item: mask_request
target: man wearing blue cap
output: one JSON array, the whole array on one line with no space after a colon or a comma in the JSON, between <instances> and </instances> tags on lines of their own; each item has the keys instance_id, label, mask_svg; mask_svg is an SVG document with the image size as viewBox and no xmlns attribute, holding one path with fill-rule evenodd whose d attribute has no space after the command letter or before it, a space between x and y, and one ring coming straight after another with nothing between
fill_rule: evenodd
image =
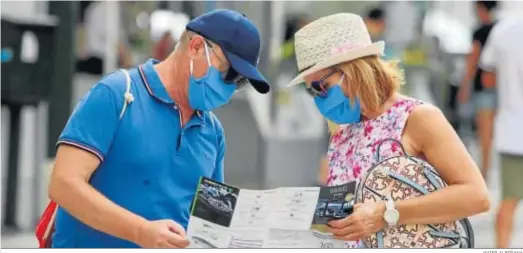
<instances>
[{"instance_id":1,"label":"man wearing blue cap","mask_svg":"<svg viewBox=\"0 0 523 253\"><path fill-rule=\"evenodd\" d=\"M223 165L225 149L225 141L221 124L211 111L227 103L235 92L249 82L260 94L269 92L269 84L257 68L260 51L260 36L257 27L243 15L232 10L216 10L198 17L190 22L175 51L162 62L151 60L129 71L117 71L101 79L78 104L59 138L56 160L49 189L50 198L60 206L56 214L55 232L52 238L52 247L83 248L101 247L108 248L140 247L153 248L159 247L180 248L189 245L184 233L189 217L189 209L200 177L205 176L223 182Z\"/></svg>"}]
</instances>

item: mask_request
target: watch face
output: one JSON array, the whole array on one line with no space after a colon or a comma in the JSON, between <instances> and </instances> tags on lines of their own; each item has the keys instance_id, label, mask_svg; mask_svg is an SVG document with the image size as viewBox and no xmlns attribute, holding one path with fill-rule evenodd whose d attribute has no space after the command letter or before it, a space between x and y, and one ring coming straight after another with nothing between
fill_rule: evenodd
<instances>
[{"instance_id":1,"label":"watch face","mask_svg":"<svg viewBox=\"0 0 523 253\"><path fill-rule=\"evenodd\" d=\"M392 223L396 224L399 219L399 212L397 210L393 209L394 210L387 210L384 214L384 218L387 223Z\"/></svg>"}]
</instances>

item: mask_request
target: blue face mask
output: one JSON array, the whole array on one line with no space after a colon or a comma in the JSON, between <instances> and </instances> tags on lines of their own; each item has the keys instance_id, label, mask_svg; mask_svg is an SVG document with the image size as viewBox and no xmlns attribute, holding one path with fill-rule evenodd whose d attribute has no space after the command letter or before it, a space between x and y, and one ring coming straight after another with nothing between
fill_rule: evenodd
<instances>
[{"instance_id":1,"label":"blue face mask","mask_svg":"<svg viewBox=\"0 0 523 253\"><path fill-rule=\"evenodd\" d=\"M360 104L357 98L355 102L352 106L350 101L344 94L339 84L331 86L328 90L325 97L315 96L314 99L318 109L324 117L333 122L339 125L346 124L356 123L360 121L361 111ZM340 82L342 82L343 76Z\"/></svg>"},{"instance_id":2,"label":"blue face mask","mask_svg":"<svg viewBox=\"0 0 523 253\"><path fill-rule=\"evenodd\" d=\"M211 111L229 102L236 89L236 85L226 83L221 72L213 66L211 64L208 46L205 42L205 49L208 66L207 74L197 80L193 75L193 60L190 61L190 74L188 96L188 100L191 107L196 110L207 111Z\"/></svg>"}]
</instances>

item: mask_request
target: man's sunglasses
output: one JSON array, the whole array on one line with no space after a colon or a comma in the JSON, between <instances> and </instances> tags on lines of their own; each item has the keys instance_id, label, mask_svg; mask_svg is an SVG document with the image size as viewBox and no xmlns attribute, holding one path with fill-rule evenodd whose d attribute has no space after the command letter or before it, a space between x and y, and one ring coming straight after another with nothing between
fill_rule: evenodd
<instances>
[{"instance_id":1,"label":"man's sunglasses","mask_svg":"<svg viewBox=\"0 0 523 253\"><path fill-rule=\"evenodd\" d=\"M230 66L230 63L228 63L229 67L229 70L225 73L223 75L224 81L229 84L234 84L237 86L237 90L243 89L249 83L248 79L240 75ZM206 39L205 40L207 44L210 48L213 54L222 62L227 62L227 61L223 59L215 52L213 47L214 47L213 43L212 43Z\"/></svg>"},{"instance_id":2,"label":"man's sunglasses","mask_svg":"<svg viewBox=\"0 0 523 253\"><path fill-rule=\"evenodd\" d=\"M324 76L319 80L311 82L311 83L310 87L306 87L306 90L311 96L316 97L314 96L325 97L327 94L327 90L325 86L324 81L338 71L336 70L332 70L331 72Z\"/></svg>"},{"instance_id":3,"label":"man's sunglasses","mask_svg":"<svg viewBox=\"0 0 523 253\"><path fill-rule=\"evenodd\" d=\"M237 90L243 89L244 88L249 84L249 80L238 73L231 67L225 75L224 80L225 82L230 84L234 84L237 86Z\"/></svg>"}]
</instances>

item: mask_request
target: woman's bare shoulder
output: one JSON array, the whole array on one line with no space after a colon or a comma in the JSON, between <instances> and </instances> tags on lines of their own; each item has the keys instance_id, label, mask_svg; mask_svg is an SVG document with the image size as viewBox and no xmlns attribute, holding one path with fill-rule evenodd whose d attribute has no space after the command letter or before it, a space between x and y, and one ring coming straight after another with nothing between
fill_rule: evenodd
<instances>
[{"instance_id":1,"label":"woman's bare shoulder","mask_svg":"<svg viewBox=\"0 0 523 253\"><path fill-rule=\"evenodd\" d=\"M421 147L435 140L443 140L448 139L449 135L455 134L455 132L443 113L438 107L429 103L422 103L414 108L409 115L405 129L405 134L407 134L411 140L415 142L417 147Z\"/></svg>"},{"instance_id":2,"label":"woman's bare shoulder","mask_svg":"<svg viewBox=\"0 0 523 253\"><path fill-rule=\"evenodd\" d=\"M430 119L434 117L438 118L436 120L446 119L442 111L436 106L432 104L421 101L420 100L420 104L415 107L411 112L409 116L409 121L413 120L416 121L420 121L424 122Z\"/></svg>"}]
</instances>

